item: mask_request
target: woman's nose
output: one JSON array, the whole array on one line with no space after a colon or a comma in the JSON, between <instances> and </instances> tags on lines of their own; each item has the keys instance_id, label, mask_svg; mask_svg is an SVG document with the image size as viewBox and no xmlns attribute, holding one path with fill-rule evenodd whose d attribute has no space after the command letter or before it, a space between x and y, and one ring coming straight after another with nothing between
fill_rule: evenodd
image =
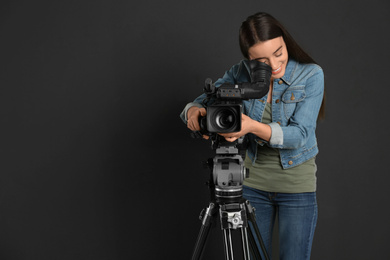
<instances>
[{"instance_id":1,"label":"woman's nose","mask_svg":"<svg viewBox=\"0 0 390 260\"><path fill-rule=\"evenodd\" d=\"M271 66L272 70L276 70L278 67L278 63L274 60L272 58L269 62L270 64L269 65Z\"/></svg>"}]
</instances>

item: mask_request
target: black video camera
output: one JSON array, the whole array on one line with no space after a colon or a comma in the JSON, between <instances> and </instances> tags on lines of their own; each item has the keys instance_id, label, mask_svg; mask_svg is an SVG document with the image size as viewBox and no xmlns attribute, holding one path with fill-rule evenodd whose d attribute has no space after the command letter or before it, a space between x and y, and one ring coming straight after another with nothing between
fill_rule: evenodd
<instances>
[{"instance_id":1,"label":"black video camera","mask_svg":"<svg viewBox=\"0 0 390 260\"><path fill-rule=\"evenodd\" d=\"M206 79L204 91L207 96L203 103L206 107L207 115L206 117L201 117L199 121L202 134L210 135L214 133L225 133L238 132L241 130L242 112L242 100L257 99L261 98L268 93L269 89L272 68L265 63L260 62L256 60L252 60L248 61L250 69L251 82L235 84L224 83L218 88L212 83L211 79ZM210 105L206 105L212 99L216 100Z\"/></svg>"}]
</instances>

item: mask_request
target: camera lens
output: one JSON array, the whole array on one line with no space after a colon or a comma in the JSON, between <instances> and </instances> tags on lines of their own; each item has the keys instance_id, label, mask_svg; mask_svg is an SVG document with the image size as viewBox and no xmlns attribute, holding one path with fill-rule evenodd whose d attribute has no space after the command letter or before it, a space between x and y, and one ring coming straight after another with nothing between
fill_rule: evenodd
<instances>
[{"instance_id":1,"label":"camera lens","mask_svg":"<svg viewBox=\"0 0 390 260\"><path fill-rule=\"evenodd\" d=\"M222 133L237 132L241 130L241 114L242 108L240 104L218 104L211 106L207 107L207 128L208 132L213 133Z\"/></svg>"},{"instance_id":2,"label":"camera lens","mask_svg":"<svg viewBox=\"0 0 390 260\"><path fill-rule=\"evenodd\" d=\"M227 130L233 128L237 123L237 118L236 111L233 110L228 108L223 108L225 109L222 109L216 114L215 121L218 126L221 130Z\"/></svg>"}]
</instances>

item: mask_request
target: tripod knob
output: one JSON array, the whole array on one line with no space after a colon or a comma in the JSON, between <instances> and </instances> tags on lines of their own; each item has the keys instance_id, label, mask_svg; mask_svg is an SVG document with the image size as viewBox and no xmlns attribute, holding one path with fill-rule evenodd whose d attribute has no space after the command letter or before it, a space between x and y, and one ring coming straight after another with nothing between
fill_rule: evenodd
<instances>
[{"instance_id":1,"label":"tripod knob","mask_svg":"<svg viewBox=\"0 0 390 260\"><path fill-rule=\"evenodd\" d=\"M199 220L203 220L203 217L204 219L206 209L205 208L201 210L203 211L201 211L199 216Z\"/></svg>"},{"instance_id":2,"label":"tripod knob","mask_svg":"<svg viewBox=\"0 0 390 260\"><path fill-rule=\"evenodd\" d=\"M208 158L208 160L202 162L203 168L208 169L212 169L213 165L213 158Z\"/></svg>"},{"instance_id":3,"label":"tripod knob","mask_svg":"<svg viewBox=\"0 0 390 260\"><path fill-rule=\"evenodd\" d=\"M249 178L249 169L245 167L245 171L244 169L245 173L245 178Z\"/></svg>"}]
</instances>

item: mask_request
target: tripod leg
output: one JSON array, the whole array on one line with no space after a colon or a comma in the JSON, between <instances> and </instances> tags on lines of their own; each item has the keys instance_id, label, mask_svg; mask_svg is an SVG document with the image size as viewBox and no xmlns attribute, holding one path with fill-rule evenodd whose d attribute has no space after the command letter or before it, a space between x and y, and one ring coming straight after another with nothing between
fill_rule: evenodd
<instances>
[{"instance_id":1,"label":"tripod leg","mask_svg":"<svg viewBox=\"0 0 390 260\"><path fill-rule=\"evenodd\" d=\"M234 258L233 248L232 244L231 231L230 229L223 229L223 236L225 252L225 259L228 260L233 260Z\"/></svg>"},{"instance_id":2,"label":"tripod leg","mask_svg":"<svg viewBox=\"0 0 390 260\"><path fill-rule=\"evenodd\" d=\"M269 260L269 257L267 252L259 230L257 225L255 216L254 209L250 204L248 200L246 200L246 203L245 203L249 218L248 218L252 223L253 224L253 228L259 241L259 243L265 258L265 260Z\"/></svg>"},{"instance_id":3,"label":"tripod leg","mask_svg":"<svg viewBox=\"0 0 390 260\"><path fill-rule=\"evenodd\" d=\"M249 246L248 241L248 236L247 229L248 228L244 227L242 228L241 229L241 234L242 244L244 260L250 260Z\"/></svg>"},{"instance_id":4,"label":"tripod leg","mask_svg":"<svg viewBox=\"0 0 390 260\"><path fill-rule=\"evenodd\" d=\"M254 259L259 260L263 259L262 258L261 256L258 248L254 237L252 231L250 227L249 226L248 232L248 236L250 248L250 252L254 258Z\"/></svg>"},{"instance_id":5,"label":"tripod leg","mask_svg":"<svg viewBox=\"0 0 390 260\"><path fill-rule=\"evenodd\" d=\"M202 225L200 230L198 236L193 253L192 258L192 260L197 260L201 259L201 256L203 252L204 246L205 244L211 228L212 226L212 218L215 213L217 209L215 207L217 206L213 203L210 203L208 208L207 208L205 213L203 217L202 218Z\"/></svg>"}]
</instances>

